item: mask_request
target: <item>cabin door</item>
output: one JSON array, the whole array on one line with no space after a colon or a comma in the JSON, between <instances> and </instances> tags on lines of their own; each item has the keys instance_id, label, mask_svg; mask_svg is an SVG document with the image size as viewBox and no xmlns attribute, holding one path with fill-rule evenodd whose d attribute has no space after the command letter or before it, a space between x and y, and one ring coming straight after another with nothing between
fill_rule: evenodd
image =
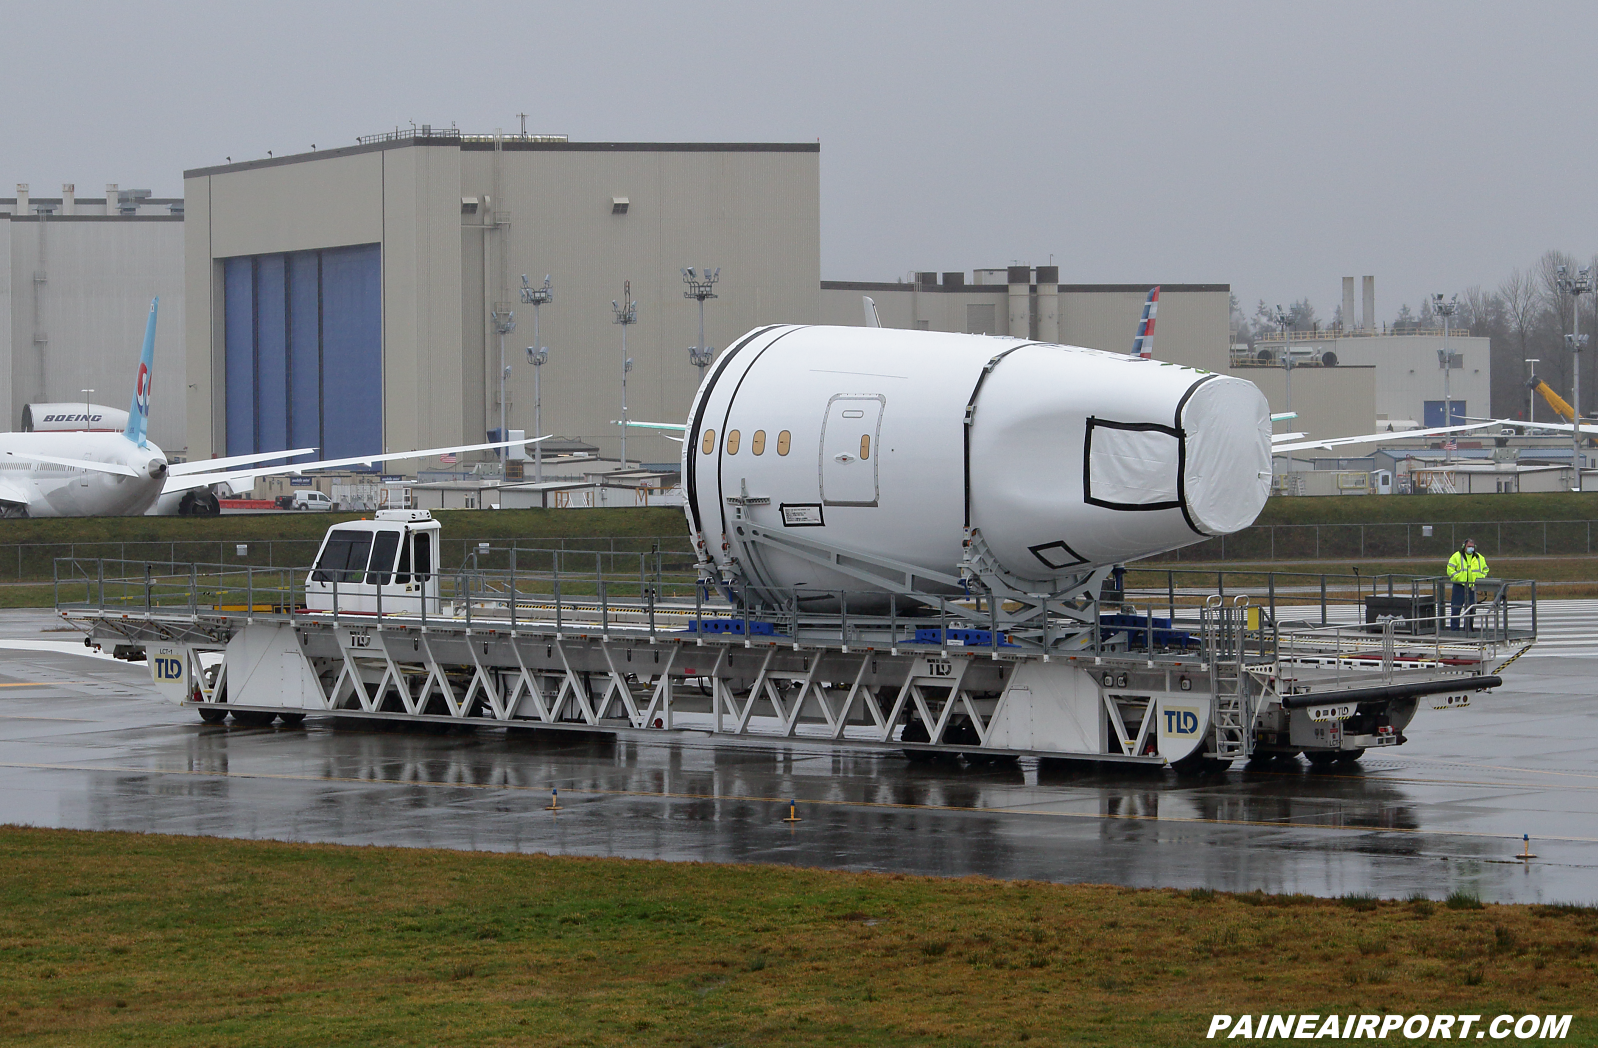
<instances>
[{"instance_id":1,"label":"cabin door","mask_svg":"<svg viewBox=\"0 0 1598 1048\"><path fill-rule=\"evenodd\" d=\"M820 457L820 483L823 503L836 506L877 506L879 494L878 468L880 424L886 398L879 396L837 394L829 400L822 430Z\"/></svg>"}]
</instances>

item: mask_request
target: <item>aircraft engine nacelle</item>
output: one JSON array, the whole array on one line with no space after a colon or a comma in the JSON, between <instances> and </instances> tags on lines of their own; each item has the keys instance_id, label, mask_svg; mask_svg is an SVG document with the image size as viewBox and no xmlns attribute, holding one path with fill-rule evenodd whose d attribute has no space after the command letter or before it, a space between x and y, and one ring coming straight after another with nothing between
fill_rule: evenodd
<instances>
[{"instance_id":1,"label":"aircraft engine nacelle","mask_svg":"<svg viewBox=\"0 0 1598 1048\"><path fill-rule=\"evenodd\" d=\"M783 537L880 561L957 577L968 529L975 529L1004 572L1044 591L1095 568L1156 554L1249 526L1265 503L1272 481L1268 401L1251 382L1156 360L1010 338L871 328L773 326L748 333L719 359L696 395L685 436L683 470L689 525L709 561L773 591L890 589L783 547Z\"/></svg>"},{"instance_id":2,"label":"aircraft engine nacelle","mask_svg":"<svg viewBox=\"0 0 1598 1048\"><path fill-rule=\"evenodd\" d=\"M24 405L20 428L22 432L48 432L79 431L122 432L128 424L128 411L80 401L56 403L30 403Z\"/></svg>"}]
</instances>

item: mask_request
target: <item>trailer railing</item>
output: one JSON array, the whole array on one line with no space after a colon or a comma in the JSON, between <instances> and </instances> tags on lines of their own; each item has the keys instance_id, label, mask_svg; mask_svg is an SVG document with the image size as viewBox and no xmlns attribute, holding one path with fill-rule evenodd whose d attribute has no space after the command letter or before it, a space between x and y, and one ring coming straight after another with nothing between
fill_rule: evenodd
<instances>
[{"instance_id":1,"label":"trailer railing","mask_svg":"<svg viewBox=\"0 0 1598 1048\"><path fill-rule=\"evenodd\" d=\"M1433 576L1131 570L1104 590L1096 606L1074 616L1052 614L1018 628L1001 615L1001 602L977 596L907 597L870 592L799 587L779 592L704 579L693 554L658 548L640 551L542 549L485 543L463 550L459 564L436 573L436 596L423 599L361 582L334 581L308 598L309 569L191 562L61 558L54 565L56 607L112 619L122 614L188 620L268 617L341 623L458 623L468 627L645 634L680 632L753 642L759 638L890 650L987 651L993 655L1090 655L1098 657L1220 657L1248 667L1283 661L1324 664L1337 674L1368 675L1373 665L1415 662L1476 664L1536 639L1538 590L1535 581L1495 580L1478 588L1476 600L1454 617L1447 580Z\"/></svg>"}]
</instances>

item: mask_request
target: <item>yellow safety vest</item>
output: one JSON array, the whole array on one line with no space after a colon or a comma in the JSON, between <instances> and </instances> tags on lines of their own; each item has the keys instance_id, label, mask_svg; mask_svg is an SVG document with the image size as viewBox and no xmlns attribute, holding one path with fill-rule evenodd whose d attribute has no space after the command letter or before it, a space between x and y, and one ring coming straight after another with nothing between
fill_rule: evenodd
<instances>
[{"instance_id":1,"label":"yellow safety vest","mask_svg":"<svg viewBox=\"0 0 1598 1048\"><path fill-rule=\"evenodd\" d=\"M1487 576L1489 572L1486 560L1479 552L1466 555L1462 549L1454 552L1447 565L1448 576L1451 581L1473 587L1478 580Z\"/></svg>"}]
</instances>

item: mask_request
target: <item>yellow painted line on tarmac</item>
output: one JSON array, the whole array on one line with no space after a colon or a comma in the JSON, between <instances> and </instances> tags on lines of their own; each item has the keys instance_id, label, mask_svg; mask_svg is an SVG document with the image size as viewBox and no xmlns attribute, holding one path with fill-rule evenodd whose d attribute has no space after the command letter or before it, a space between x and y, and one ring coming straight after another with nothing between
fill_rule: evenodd
<instances>
[{"instance_id":1,"label":"yellow painted line on tarmac","mask_svg":"<svg viewBox=\"0 0 1598 1048\"><path fill-rule=\"evenodd\" d=\"M0 684L0 688L30 687L49 686L58 682L17 682L15 683L6 683Z\"/></svg>"},{"instance_id":2,"label":"yellow painted line on tarmac","mask_svg":"<svg viewBox=\"0 0 1598 1048\"><path fill-rule=\"evenodd\" d=\"M819 798L799 802L816 807L856 808L1047 817L1107 822L1122 821L1364 833L1393 833L1414 836L1461 837L1519 842L1519 835L1473 831L1393 827L1316 825L1282 821L1077 812L1014 807L962 806L827 799ZM545 797L550 787L507 784L452 782L271 773L45 763L0 762L0 768L130 774L236 778L296 782L322 782L358 785L399 786L494 791L531 792ZM729 801L787 806L793 798L607 789L558 785L566 794L696 801ZM1543 834L1537 840L1571 843L1598 843L1598 838Z\"/></svg>"}]
</instances>

